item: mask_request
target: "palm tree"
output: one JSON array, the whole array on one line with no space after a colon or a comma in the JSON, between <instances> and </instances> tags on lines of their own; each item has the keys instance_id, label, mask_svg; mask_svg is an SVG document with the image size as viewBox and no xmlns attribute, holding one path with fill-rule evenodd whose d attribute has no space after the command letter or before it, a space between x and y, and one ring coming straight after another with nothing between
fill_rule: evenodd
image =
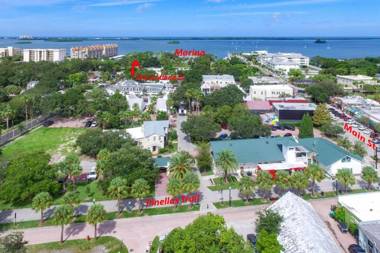
<instances>
[{"instance_id":1,"label":"palm tree","mask_svg":"<svg viewBox=\"0 0 380 253\"><path fill-rule=\"evenodd\" d=\"M5 119L6 125L6 129L10 128L9 127L9 122L15 115L15 111L9 106L11 105L7 105L2 109L1 114L1 116L4 121Z\"/></svg>"},{"instance_id":2,"label":"palm tree","mask_svg":"<svg viewBox=\"0 0 380 253\"><path fill-rule=\"evenodd\" d=\"M56 225L60 225L61 227L61 234L60 241L62 244L64 240L63 239L64 225L70 224L73 220L73 208L69 205L63 205L58 207L57 208L54 212L53 219L53 220Z\"/></svg>"},{"instance_id":3,"label":"palm tree","mask_svg":"<svg viewBox=\"0 0 380 253\"><path fill-rule=\"evenodd\" d=\"M59 168L61 174L62 174L72 181L75 188L76 181L76 177L80 175L82 171L82 169L80 165L80 160L78 156L74 153L69 153L71 154L68 154L64 161L60 163Z\"/></svg>"},{"instance_id":4,"label":"palm tree","mask_svg":"<svg viewBox=\"0 0 380 253\"><path fill-rule=\"evenodd\" d=\"M200 181L198 176L195 174L191 172L187 172L189 173L186 173L182 181L182 188L184 192L189 193L195 192L199 189L200 185Z\"/></svg>"},{"instance_id":5,"label":"palm tree","mask_svg":"<svg viewBox=\"0 0 380 253\"><path fill-rule=\"evenodd\" d=\"M340 169L336 174L337 181L344 186L345 193L346 192L347 192L349 186L354 185L356 181L355 178L352 173L351 169Z\"/></svg>"},{"instance_id":6,"label":"palm tree","mask_svg":"<svg viewBox=\"0 0 380 253\"><path fill-rule=\"evenodd\" d=\"M181 152L176 154L171 158L169 168L170 176L179 179L183 179L186 173L190 171L192 166L193 160L189 154L185 152Z\"/></svg>"},{"instance_id":7,"label":"palm tree","mask_svg":"<svg viewBox=\"0 0 380 253\"><path fill-rule=\"evenodd\" d=\"M216 164L219 169L223 171L222 172L224 176L224 180L227 184L228 180L228 175L235 172L237 170L238 164L234 154L229 150L224 150L217 154Z\"/></svg>"},{"instance_id":8,"label":"palm tree","mask_svg":"<svg viewBox=\"0 0 380 253\"><path fill-rule=\"evenodd\" d=\"M44 221L43 216L44 211L50 207L52 205L53 201L52 197L51 196L48 192L41 192L34 197L32 201L32 208L37 211L40 211L41 216L40 217L40 224L42 225Z\"/></svg>"},{"instance_id":9,"label":"palm tree","mask_svg":"<svg viewBox=\"0 0 380 253\"><path fill-rule=\"evenodd\" d=\"M73 209L80 204L80 199L79 192L69 191L68 192L67 191L63 197L64 204L70 205Z\"/></svg>"},{"instance_id":10,"label":"palm tree","mask_svg":"<svg viewBox=\"0 0 380 253\"><path fill-rule=\"evenodd\" d=\"M297 193L301 193L302 194L306 188L307 188L309 183L308 178L303 171L296 171L292 173L289 179L290 179L290 183L291 187L297 191Z\"/></svg>"},{"instance_id":11,"label":"palm tree","mask_svg":"<svg viewBox=\"0 0 380 253\"><path fill-rule=\"evenodd\" d=\"M271 191L273 186L273 181L272 176L268 173L264 171L259 170L257 173L256 180L256 184L259 190L261 190L268 193L268 194L265 195L267 199L270 199L271 195Z\"/></svg>"},{"instance_id":12,"label":"palm tree","mask_svg":"<svg viewBox=\"0 0 380 253\"><path fill-rule=\"evenodd\" d=\"M97 226L98 224L103 222L106 218L106 212L103 205L99 204L95 204L91 206L88 212L86 217L86 221L90 224L94 225L94 237L96 240L97 236Z\"/></svg>"},{"instance_id":13,"label":"palm tree","mask_svg":"<svg viewBox=\"0 0 380 253\"><path fill-rule=\"evenodd\" d=\"M368 189L369 191L372 187L372 184L379 181L379 178L377 173L376 170L369 166L367 166L363 168L362 172L362 176L361 176L363 180L367 183Z\"/></svg>"},{"instance_id":14,"label":"palm tree","mask_svg":"<svg viewBox=\"0 0 380 253\"><path fill-rule=\"evenodd\" d=\"M141 178L142 179L137 179L132 186L131 192L134 198L138 199L139 203L139 210L141 213L143 209L143 205L142 201L145 197L149 196L150 192L150 188L149 184L146 180Z\"/></svg>"},{"instance_id":15,"label":"palm tree","mask_svg":"<svg viewBox=\"0 0 380 253\"><path fill-rule=\"evenodd\" d=\"M276 172L275 182L276 186L280 189L282 195L286 190L288 190L290 187L290 179L289 181L290 175L288 171L280 170Z\"/></svg>"},{"instance_id":16,"label":"palm tree","mask_svg":"<svg viewBox=\"0 0 380 253\"><path fill-rule=\"evenodd\" d=\"M183 192L183 190L181 182L179 179L172 177L169 180L167 187L167 191L171 196L175 197L182 194ZM176 204L176 208L177 206L179 204Z\"/></svg>"},{"instance_id":17,"label":"palm tree","mask_svg":"<svg viewBox=\"0 0 380 253\"><path fill-rule=\"evenodd\" d=\"M249 177L248 176L244 176L240 179L239 186L239 191L243 198L244 200L244 196L246 200L248 203L249 198L253 195L255 187L254 181Z\"/></svg>"},{"instance_id":18,"label":"palm tree","mask_svg":"<svg viewBox=\"0 0 380 253\"><path fill-rule=\"evenodd\" d=\"M308 166L305 171L305 175L306 175L308 179L312 181L312 194L314 197L315 192L316 182L320 182L326 177L325 172L321 167L316 164L312 164Z\"/></svg>"},{"instance_id":19,"label":"palm tree","mask_svg":"<svg viewBox=\"0 0 380 253\"><path fill-rule=\"evenodd\" d=\"M106 149L101 149L97 155L96 168L97 179L100 181L104 180L104 176L107 169L107 167L106 167L110 158L110 154L112 154Z\"/></svg>"},{"instance_id":20,"label":"palm tree","mask_svg":"<svg viewBox=\"0 0 380 253\"><path fill-rule=\"evenodd\" d=\"M121 200L126 197L128 193L127 185L126 180L120 177L117 177L112 180L108 189L109 196L115 199L117 199L117 206L119 214L120 215L122 211L121 206Z\"/></svg>"}]
</instances>

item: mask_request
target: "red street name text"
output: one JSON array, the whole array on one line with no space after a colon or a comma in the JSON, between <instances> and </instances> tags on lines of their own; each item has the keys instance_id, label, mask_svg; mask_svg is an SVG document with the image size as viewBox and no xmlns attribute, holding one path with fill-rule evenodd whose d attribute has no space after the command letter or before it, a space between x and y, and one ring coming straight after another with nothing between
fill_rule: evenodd
<instances>
[{"instance_id":1,"label":"red street name text","mask_svg":"<svg viewBox=\"0 0 380 253\"><path fill-rule=\"evenodd\" d=\"M173 205L178 205L179 203L183 204L188 203L196 203L200 202L200 193L195 193L197 194L189 195L182 195L179 197L175 197L173 198L167 197L164 199L160 199L150 198L145 200L145 204L147 207L154 206Z\"/></svg>"},{"instance_id":2,"label":"red street name text","mask_svg":"<svg viewBox=\"0 0 380 253\"><path fill-rule=\"evenodd\" d=\"M176 56L183 57L200 57L205 55L207 53L203 50L193 50L195 49L190 50L176 49L175 54Z\"/></svg>"},{"instance_id":3,"label":"red street name text","mask_svg":"<svg viewBox=\"0 0 380 253\"><path fill-rule=\"evenodd\" d=\"M354 130L352 126L347 123L345 123L344 126L344 130L352 135L360 141L366 144L366 145L374 150L376 149L376 146L371 139L368 139L358 131Z\"/></svg>"}]
</instances>

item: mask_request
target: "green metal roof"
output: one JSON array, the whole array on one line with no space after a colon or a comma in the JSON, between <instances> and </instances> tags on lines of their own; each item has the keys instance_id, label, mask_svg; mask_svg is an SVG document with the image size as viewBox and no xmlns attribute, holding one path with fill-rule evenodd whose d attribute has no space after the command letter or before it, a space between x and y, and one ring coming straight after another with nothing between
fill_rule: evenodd
<instances>
[{"instance_id":1,"label":"green metal roof","mask_svg":"<svg viewBox=\"0 0 380 253\"><path fill-rule=\"evenodd\" d=\"M316 158L318 162L324 166L328 166L345 157L349 156L356 159L361 161L363 159L359 156L351 153L342 148L335 144L325 139L321 138L307 138L299 140L300 144L310 151L318 153Z\"/></svg>"},{"instance_id":2,"label":"green metal roof","mask_svg":"<svg viewBox=\"0 0 380 253\"><path fill-rule=\"evenodd\" d=\"M270 138L248 139L229 140L219 141L214 141L210 142L212 151L215 159L217 156L217 154L224 150L229 150L233 152L235 156L239 163L250 163L254 164L263 163L271 163L285 161L281 149L281 145L290 146L296 146L298 145L295 140L291 137L284 137L282 138Z\"/></svg>"},{"instance_id":3,"label":"green metal roof","mask_svg":"<svg viewBox=\"0 0 380 253\"><path fill-rule=\"evenodd\" d=\"M253 164L281 162L285 160L282 153L281 148L283 146L302 146L310 152L316 152L317 156L316 158L321 165L328 166L337 161L347 156L360 160L362 160L362 158L347 151L333 143L323 138L311 138L299 139L298 142L292 137L282 137L278 138L270 138L248 139L214 141L210 142L214 158L216 158L218 153L224 150L229 150L233 152L239 163L249 163Z\"/></svg>"},{"instance_id":4,"label":"green metal roof","mask_svg":"<svg viewBox=\"0 0 380 253\"><path fill-rule=\"evenodd\" d=\"M158 157L154 159L154 165L159 168L164 168L168 167L170 159L169 157Z\"/></svg>"}]
</instances>

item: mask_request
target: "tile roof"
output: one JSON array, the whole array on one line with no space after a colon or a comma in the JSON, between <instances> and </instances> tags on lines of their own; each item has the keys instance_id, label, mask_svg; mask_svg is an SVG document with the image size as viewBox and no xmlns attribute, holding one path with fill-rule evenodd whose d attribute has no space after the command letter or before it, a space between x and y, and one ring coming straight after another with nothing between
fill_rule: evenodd
<instances>
[{"instance_id":1,"label":"tile roof","mask_svg":"<svg viewBox=\"0 0 380 253\"><path fill-rule=\"evenodd\" d=\"M375 247L379 247L380 243L380 221L373 221L369 222L363 222L359 223L359 228L365 235L375 246Z\"/></svg>"},{"instance_id":2,"label":"tile roof","mask_svg":"<svg viewBox=\"0 0 380 253\"><path fill-rule=\"evenodd\" d=\"M143 128L145 137L148 137L155 134L162 136L165 136L167 131L169 127L169 121L167 120L164 120L160 121L144 121Z\"/></svg>"},{"instance_id":3,"label":"tile roof","mask_svg":"<svg viewBox=\"0 0 380 253\"><path fill-rule=\"evenodd\" d=\"M161 168L168 167L170 159L169 157L158 157L154 159L154 165L159 168Z\"/></svg>"}]
</instances>

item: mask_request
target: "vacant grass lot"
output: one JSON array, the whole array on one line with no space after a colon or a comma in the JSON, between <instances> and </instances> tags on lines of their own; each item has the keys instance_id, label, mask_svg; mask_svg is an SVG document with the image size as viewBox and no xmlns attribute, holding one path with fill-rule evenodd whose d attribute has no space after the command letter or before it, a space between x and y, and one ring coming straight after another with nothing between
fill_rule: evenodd
<instances>
[{"instance_id":1,"label":"vacant grass lot","mask_svg":"<svg viewBox=\"0 0 380 253\"><path fill-rule=\"evenodd\" d=\"M89 241L85 240L70 240L63 243L56 242L52 243L41 244L29 246L27 248L27 253L38 253L42 252L47 253L60 252L75 253L81 253L100 252L95 249L103 249L109 253L128 253L127 247L119 240L113 237L106 236L104 237L99 237L98 239Z\"/></svg>"},{"instance_id":2,"label":"vacant grass lot","mask_svg":"<svg viewBox=\"0 0 380 253\"><path fill-rule=\"evenodd\" d=\"M72 148L78 135L82 133L86 129L74 128L52 128L40 127L6 145L3 149L3 154L4 158L9 159L14 157L32 153L39 151L46 152L52 154L59 150L64 152L66 148L67 149Z\"/></svg>"}]
</instances>

